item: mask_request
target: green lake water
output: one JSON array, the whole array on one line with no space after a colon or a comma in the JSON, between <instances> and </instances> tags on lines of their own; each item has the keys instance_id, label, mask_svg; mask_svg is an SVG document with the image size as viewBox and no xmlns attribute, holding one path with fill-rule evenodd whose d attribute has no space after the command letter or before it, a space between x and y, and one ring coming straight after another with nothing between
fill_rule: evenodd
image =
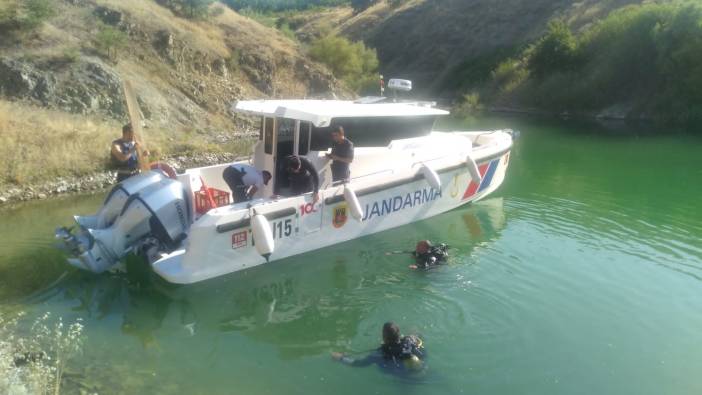
<instances>
[{"instance_id":1,"label":"green lake water","mask_svg":"<svg viewBox=\"0 0 702 395\"><path fill-rule=\"evenodd\" d=\"M81 317L85 326L83 354L71 362L70 369L87 386L101 393L290 394L702 394L702 138L640 133L634 128L610 130L601 125L508 118L486 118L445 123L447 129L510 127L520 130L504 185L492 196L482 202L394 230L195 285L174 287L147 273L93 275L69 268L53 245L53 227L70 223L71 214L94 212L104 195L64 198L0 211L0 314L27 312L19 327L27 328L34 318L48 312L69 322ZM373 367L353 368L331 361L330 351L363 352L378 346L382 324L389 319L397 322L405 333L421 334L428 350L428 370L417 377L396 377ZM411 259L402 255L385 255L386 251L410 248L423 237L452 246L449 264L427 273L408 270Z\"/></svg>"}]
</instances>

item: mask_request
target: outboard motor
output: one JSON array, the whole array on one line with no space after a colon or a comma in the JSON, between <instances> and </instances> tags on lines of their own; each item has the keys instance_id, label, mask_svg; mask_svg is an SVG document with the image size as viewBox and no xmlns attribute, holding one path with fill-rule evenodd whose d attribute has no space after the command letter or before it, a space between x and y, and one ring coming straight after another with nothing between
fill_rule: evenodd
<instances>
[{"instance_id":1,"label":"outboard motor","mask_svg":"<svg viewBox=\"0 0 702 395\"><path fill-rule=\"evenodd\" d=\"M161 171L149 171L128 178L120 183L114 186L107 196L102 206L96 214L91 216L74 216L76 223L83 228L98 229L102 229L111 226L119 215L127 200L130 196L149 186L154 184L166 178Z\"/></svg>"},{"instance_id":2,"label":"outboard motor","mask_svg":"<svg viewBox=\"0 0 702 395\"><path fill-rule=\"evenodd\" d=\"M159 181L146 187L129 197L112 225L103 229L86 228L87 237L80 235L68 241L65 234L56 234L65 240L67 244L72 243L73 250L77 257L69 260L71 264L77 267L98 273L102 272L112 267L147 238L157 240L160 248L167 250L175 249L185 237L190 226L188 202L181 183L172 179L164 178Z\"/></svg>"}]
</instances>

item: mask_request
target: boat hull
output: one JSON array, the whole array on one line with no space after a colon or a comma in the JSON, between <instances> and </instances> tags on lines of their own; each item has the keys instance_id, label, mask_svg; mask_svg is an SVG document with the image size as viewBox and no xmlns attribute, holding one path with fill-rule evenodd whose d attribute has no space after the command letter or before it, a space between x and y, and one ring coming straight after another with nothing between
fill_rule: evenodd
<instances>
[{"instance_id":1,"label":"boat hull","mask_svg":"<svg viewBox=\"0 0 702 395\"><path fill-rule=\"evenodd\" d=\"M436 188L431 186L437 184L418 173L408 177L376 185L361 187L354 186L363 214L362 220L354 219L343 193L343 186L329 188L323 192L323 199L313 204L309 194L255 207L266 215L272 229L275 243L275 250L268 259L260 255L255 248L250 220L251 209L242 208L230 208L227 212L217 209L193 225L184 247L152 263L153 270L169 282L184 284L197 282L276 261L292 256L373 234L428 218L481 199L493 193L503 182L509 162L511 141L509 147L475 159L481 177L477 181L467 165L462 163L436 169L442 187Z\"/></svg>"}]
</instances>

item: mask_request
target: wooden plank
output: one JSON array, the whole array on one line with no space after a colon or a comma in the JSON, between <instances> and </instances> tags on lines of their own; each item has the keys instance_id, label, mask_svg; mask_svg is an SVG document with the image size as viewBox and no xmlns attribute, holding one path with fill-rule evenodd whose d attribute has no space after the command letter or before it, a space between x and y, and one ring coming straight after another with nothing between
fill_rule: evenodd
<instances>
[{"instance_id":1,"label":"wooden plank","mask_svg":"<svg viewBox=\"0 0 702 395\"><path fill-rule=\"evenodd\" d=\"M142 122L138 103L130 80L124 80L123 86L128 113L134 134L134 138L138 145L137 155L139 168L143 171L149 170L149 162L148 158L145 154L146 148L146 144L142 128Z\"/></svg>"}]
</instances>

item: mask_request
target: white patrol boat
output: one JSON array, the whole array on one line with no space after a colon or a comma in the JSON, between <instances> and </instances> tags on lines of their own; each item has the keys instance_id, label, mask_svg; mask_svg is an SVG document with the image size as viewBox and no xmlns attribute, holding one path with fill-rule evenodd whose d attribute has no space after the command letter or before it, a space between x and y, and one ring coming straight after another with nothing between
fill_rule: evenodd
<instances>
[{"instance_id":1,"label":"white patrol boat","mask_svg":"<svg viewBox=\"0 0 702 395\"><path fill-rule=\"evenodd\" d=\"M147 171L115 185L96 215L75 217L78 226L75 231L61 228L57 232L74 256L68 260L76 267L96 272L114 269L129 252L145 256L155 272L171 283L194 283L379 232L430 217L483 198L495 191L504 180L512 144L512 134L510 130L437 132L432 130L436 117L449 114L426 103L395 103L361 99L357 101L323 100L272 100L240 101L233 106L233 111L257 117L260 121L260 132L250 160L245 162L272 174L272 180L249 201L229 203L227 185L222 176L224 169L232 163L190 169L172 178L158 171ZM282 159L291 154L304 156L317 168L320 181L319 200L314 204L313 193L285 197L289 189ZM350 166L351 178L346 184L332 184L330 161L325 157L331 145L330 131L341 125L355 147L355 156Z\"/></svg>"}]
</instances>

